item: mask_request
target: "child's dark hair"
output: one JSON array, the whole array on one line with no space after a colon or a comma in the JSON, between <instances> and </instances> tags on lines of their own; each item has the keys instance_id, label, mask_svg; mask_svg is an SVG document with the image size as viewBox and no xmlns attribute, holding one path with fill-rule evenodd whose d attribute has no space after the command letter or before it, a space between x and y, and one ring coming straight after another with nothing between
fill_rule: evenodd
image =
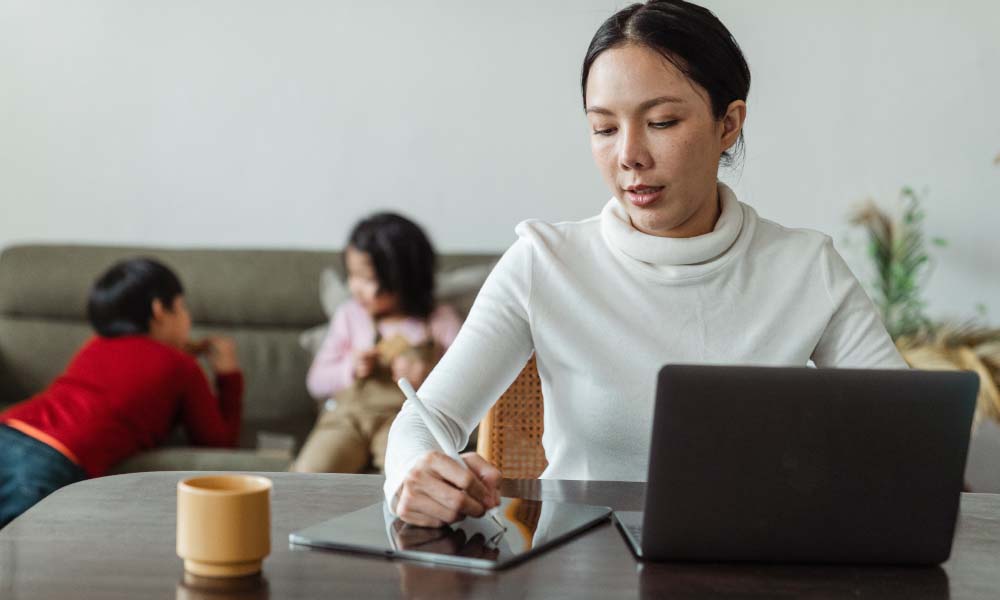
<instances>
[{"instance_id":1,"label":"child's dark hair","mask_svg":"<svg viewBox=\"0 0 1000 600\"><path fill-rule=\"evenodd\" d=\"M657 52L708 93L714 118L718 120L725 115L730 103L736 100L746 100L749 92L751 77L750 69L738 44L724 24L709 9L681 0L649 0L643 4L634 4L619 11L606 20L595 33L584 59L581 80L584 106L586 110L586 87L590 69L597 57L604 51L631 43L643 46ZM723 164L732 164L743 153L744 139L742 131L732 153L723 153Z\"/></svg>"},{"instance_id":2,"label":"child's dark hair","mask_svg":"<svg viewBox=\"0 0 1000 600\"><path fill-rule=\"evenodd\" d=\"M152 316L152 304L155 299L159 300L167 310L172 310L176 297L184 293L179 279L169 268L154 260L146 258L135 258L116 263L96 281L90 292L87 307L87 315L91 325L99 336L110 338L148 333Z\"/></svg>"},{"instance_id":3,"label":"child's dark hair","mask_svg":"<svg viewBox=\"0 0 1000 600\"><path fill-rule=\"evenodd\" d=\"M425 318L434 310L434 276L436 264L436 256L430 241L422 229L415 223L397 214L386 212L371 215L356 224L349 237L349 245L355 249L370 255L379 286L379 293L398 293L401 311L410 316Z\"/></svg>"}]
</instances>

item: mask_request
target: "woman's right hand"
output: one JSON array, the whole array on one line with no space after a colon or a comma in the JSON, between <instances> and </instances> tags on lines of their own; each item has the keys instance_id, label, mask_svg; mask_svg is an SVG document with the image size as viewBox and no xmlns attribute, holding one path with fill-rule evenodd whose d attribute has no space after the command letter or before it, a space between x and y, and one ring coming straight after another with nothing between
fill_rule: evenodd
<instances>
[{"instance_id":1,"label":"woman's right hand","mask_svg":"<svg viewBox=\"0 0 1000 600\"><path fill-rule=\"evenodd\" d=\"M461 520L467 516L480 517L488 510L500 504L499 486L501 479L501 472L473 451L461 456L469 468L465 469L450 457L440 451L430 451L418 460L407 475L397 493L395 512L404 522L425 527L439 527Z\"/></svg>"}]
</instances>

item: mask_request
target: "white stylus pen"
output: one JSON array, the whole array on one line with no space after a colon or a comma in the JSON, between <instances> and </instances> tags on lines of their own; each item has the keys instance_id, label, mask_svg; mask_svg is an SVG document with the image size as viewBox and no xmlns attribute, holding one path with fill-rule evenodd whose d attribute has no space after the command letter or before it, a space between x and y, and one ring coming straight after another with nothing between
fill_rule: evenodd
<instances>
[{"instance_id":1,"label":"white stylus pen","mask_svg":"<svg viewBox=\"0 0 1000 600\"><path fill-rule=\"evenodd\" d=\"M402 378L397 381L399 387L404 393L407 399L416 409L419 415L434 438L436 442L447 455L467 470L470 469L450 442L448 437L429 413L427 409L417 395L415 390L406 378ZM499 517L498 509L494 507L485 513L500 527L506 531L505 527Z\"/></svg>"}]
</instances>

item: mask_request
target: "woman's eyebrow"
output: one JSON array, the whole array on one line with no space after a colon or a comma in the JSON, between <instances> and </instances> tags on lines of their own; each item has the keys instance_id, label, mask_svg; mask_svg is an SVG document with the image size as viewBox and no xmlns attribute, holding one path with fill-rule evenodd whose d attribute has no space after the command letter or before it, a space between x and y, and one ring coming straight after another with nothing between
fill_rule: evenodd
<instances>
[{"instance_id":1,"label":"woman's eyebrow","mask_svg":"<svg viewBox=\"0 0 1000 600\"><path fill-rule=\"evenodd\" d=\"M638 105L638 110L641 112L649 109L660 104L669 103L682 103L685 101L679 97L669 96L660 96L643 102ZM598 106L591 106L586 109L586 113L593 113L609 115L613 115L612 111L606 108Z\"/></svg>"},{"instance_id":2,"label":"woman's eyebrow","mask_svg":"<svg viewBox=\"0 0 1000 600\"><path fill-rule=\"evenodd\" d=\"M669 96L662 96L645 101L640 104L638 109L644 111L660 104L669 103L682 103L685 101L679 97Z\"/></svg>"}]
</instances>

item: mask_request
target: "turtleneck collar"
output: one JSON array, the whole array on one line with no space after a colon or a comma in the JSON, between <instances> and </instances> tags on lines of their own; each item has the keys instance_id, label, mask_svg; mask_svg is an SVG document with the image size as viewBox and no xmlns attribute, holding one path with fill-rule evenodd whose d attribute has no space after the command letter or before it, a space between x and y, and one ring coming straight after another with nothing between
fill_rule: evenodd
<instances>
[{"instance_id":1,"label":"turtleneck collar","mask_svg":"<svg viewBox=\"0 0 1000 600\"><path fill-rule=\"evenodd\" d=\"M617 199L613 198L604 206L600 217L602 234L608 244L627 257L644 264L663 275L671 277L683 277L701 274L705 269L692 267L708 266L724 256L733 247L744 228L745 215L744 206L737 200L733 190L719 181L718 188L721 207L720 215L712 232L691 238L672 238L649 235L641 232L633 226L626 212Z\"/></svg>"}]
</instances>

